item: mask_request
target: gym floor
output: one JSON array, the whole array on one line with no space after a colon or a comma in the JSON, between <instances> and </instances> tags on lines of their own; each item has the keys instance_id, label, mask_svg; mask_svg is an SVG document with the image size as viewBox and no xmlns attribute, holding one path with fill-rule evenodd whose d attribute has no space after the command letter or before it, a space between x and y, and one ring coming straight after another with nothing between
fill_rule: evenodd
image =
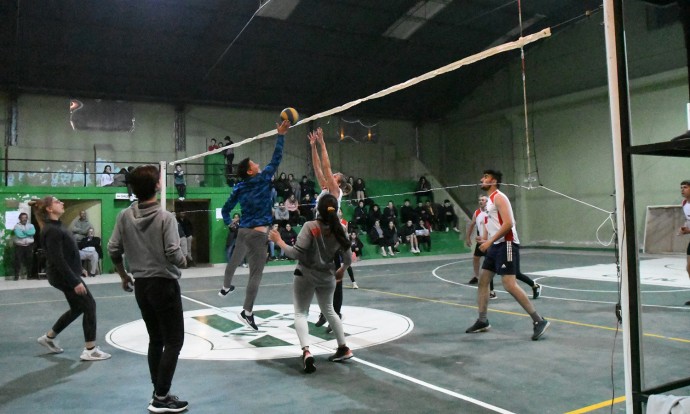
<instances>
[{"instance_id":1,"label":"gym floor","mask_svg":"<svg viewBox=\"0 0 690 414\"><path fill-rule=\"evenodd\" d=\"M463 333L476 319L476 287L466 284L473 272L470 254L372 259L355 264L355 276L360 289L354 290L345 276L343 323L355 358L343 363L330 363L326 358L335 348L333 336L312 325L317 371L311 375L301 372L300 351L291 323L293 265L267 266L255 309L260 332L250 331L239 323L236 315L243 302L247 271L241 268L233 283L239 288L226 299L216 296L222 281L223 266L185 269L181 281L185 316L186 338L171 392L190 402L189 413L360 413L383 412L410 413L625 413L622 330L617 330L614 306L618 298L613 252L522 249L521 269L544 287L541 297L534 302L538 312L553 324L540 341L531 341L531 320L495 278L498 298L489 302L489 319L492 327L487 333L467 334ZM68 307L63 295L42 280L0 281L0 316L3 322L0 380L0 412L101 413L146 413L151 390L145 354L147 337L133 295L122 291L114 274L85 279L98 304L98 345L113 358L103 362L82 362L78 359L84 342L79 318L58 337L65 353L49 354L36 341ZM690 370L690 336L687 325L690 286L685 269L685 256L644 256L641 261L643 346L646 387L684 378ZM316 322L319 312L314 302L309 322ZM673 393L688 396L686 388ZM532 298L532 289L522 285Z\"/></svg>"}]
</instances>

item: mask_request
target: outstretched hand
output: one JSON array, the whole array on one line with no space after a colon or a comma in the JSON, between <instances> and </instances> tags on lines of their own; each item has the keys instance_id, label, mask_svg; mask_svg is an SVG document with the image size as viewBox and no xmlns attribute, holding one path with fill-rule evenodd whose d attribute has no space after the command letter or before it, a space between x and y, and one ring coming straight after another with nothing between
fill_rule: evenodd
<instances>
[{"instance_id":1,"label":"outstretched hand","mask_svg":"<svg viewBox=\"0 0 690 414\"><path fill-rule=\"evenodd\" d=\"M289 128L291 124L289 120L285 120L280 124L276 124L276 128L278 133L278 135L285 135Z\"/></svg>"},{"instance_id":2,"label":"outstretched hand","mask_svg":"<svg viewBox=\"0 0 690 414\"><path fill-rule=\"evenodd\" d=\"M314 146L317 142L317 137L316 133L312 131L313 132L309 132L308 137L310 144L310 145Z\"/></svg>"},{"instance_id":3,"label":"outstretched hand","mask_svg":"<svg viewBox=\"0 0 690 414\"><path fill-rule=\"evenodd\" d=\"M278 231L274 229L271 229L269 233L269 239L275 243L276 243L281 239L280 235Z\"/></svg>"},{"instance_id":4,"label":"outstretched hand","mask_svg":"<svg viewBox=\"0 0 690 414\"><path fill-rule=\"evenodd\" d=\"M316 131L316 139L318 143L323 144L324 141L323 136L323 131L321 127L319 127Z\"/></svg>"}]
</instances>

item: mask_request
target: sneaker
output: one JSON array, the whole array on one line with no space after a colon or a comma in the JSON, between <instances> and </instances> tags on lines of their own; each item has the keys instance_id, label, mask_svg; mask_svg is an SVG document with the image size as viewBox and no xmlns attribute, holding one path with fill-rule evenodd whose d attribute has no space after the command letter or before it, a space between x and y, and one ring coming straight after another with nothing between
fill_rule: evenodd
<instances>
[{"instance_id":1,"label":"sneaker","mask_svg":"<svg viewBox=\"0 0 690 414\"><path fill-rule=\"evenodd\" d=\"M258 328L256 324L255 325L254 316L252 315L246 315L245 310L242 310L242 311L239 316L240 316L240 320L246 325L256 331L258 331Z\"/></svg>"},{"instance_id":2,"label":"sneaker","mask_svg":"<svg viewBox=\"0 0 690 414\"><path fill-rule=\"evenodd\" d=\"M244 268L247 268L248 266L248 264L247 263L243 263L241 266Z\"/></svg>"},{"instance_id":3,"label":"sneaker","mask_svg":"<svg viewBox=\"0 0 690 414\"><path fill-rule=\"evenodd\" d=\"M534 332L532 336L532 340L536 341L537 340L544 335L544 334L547 330L549 328L550 324L546 319L542 319L542 320L538 322L534 322Z\"/></svg>"},{"instance_id":4,"label":"sneaker","mask_svg":"<svg viewBox=\"0 0 690 414\"><path fill-rule=\"evenodd\" d=\"M536 283L535 284L532 288L533 292L533 299L537 299L541 295L542 287L542 286Z\"/></svg>"},{"instance_id":5,"label":"sneaker","mask_svg":"<svg viewBox=\"0 0 690 414\"><path fill-rule=\"evenodd\" d=\"M690 306L690 301L686 301L684 305L689 306Z\"/></svg>"},{"instance_id":6,"label":"sneaker","mask_svg":"<svg viewBox=\"0 0 690 414\"><path fill-rule=\"evenodd\" d=\"M101 351L99 347L95 346L93 349L89 350L85 348L81 354L80 359L84 361L96 361L111 359L111 355L105 352Z\"/></svg>"},{"instance_id":7,"label":"sneaker","mask_svg":"<svg viewBox=\"0 0 690 414\"><path fill-rule=\"evenodd\" d=\"M387 257L387 253L385 251L381 251L383 252L381 253L383 257Z\"/></svg>"},{"instance_id":8,"label":"sneaker","mask_svg":"<svg viewBox=\"0 0 690 414\"><path fill-rule=\"evenodd\" d=\"M460 233L460 229L459 229L456 227L455 226L453 230L458 233Z\"/></svg>"},{"instance_id":9,"label":"sneaker","mask_svg":"<svg viewBox=\"0 0 690 414\"><path fill-rule=\"evenodd\" d=\"M53 353L57 354L63 352L63 349L58 346L55 339L48 338L45 334L39 338L38 337L37 342L47 348Z\"/></svg>"},{"instance_id":10,"label":"sneaker","mask_svg":"<svg viewBox=\"0 0 690 414\"><path fill-rule=\"evenodd\" d=\"M353 355L349 347L345 346L339 346L335 354L331 355L328 359L329 361L334 362L341 362L345 360L349 359L353 357Z\"/></svg>"},{"instance_id":11,"label":"sneaker","mask_svg":"<svg viewBox=\"0 0 690 414\"><path fill-rule=\"evenodd\" d=\"M488 320L484 322L477 320L471 327L466 330L466 333L475 333L484 332L488 331L491 326Z\"/></svg>"},{"instance_id":12,"label":"sneaker","mask_svg":"<svg viewBox=\"0 0 690 414\"><path fill-rule=\"evenodd\" d=\"M497 294L493 291L491 291L489 297L489 299L497 299Z\"/></svg>"},{"instance_id":13,"label":"sneaker","mask_svg":"<svg viewBox=\"0 0 690 414\"><path fill-rule=\"evenodd\" d=\"M236 289L234 285L231 285L230 288L226 289L225 288L221 288L218 294L218 296L223 297L225 297Z\"/></svg>"},{"instance_id":14,"label":"sneaker","mask_svg":"<svg viewBox=\"0 0 690 414\"><path fill-rule=\"evenodd\" d=\"M478 279L477 277L473 277L468 283L468 284L473 285L479 284L478 283Z\"/></svg>"},{"instance_id":15,"label":"sneaker","mask_svg":"<svg viewBox=\"0 0 690 414\"><path fill-rule=\"evenodd\" d=\"M305 350L303 353L303 368L305 373L313 373L316 369L315 362L314 358L310 352Z\"/></svg>"},{"instance_id":16,"label":"sneaker","mask_svg":"<svg viewBox=\"0 0 690 414\"><path fill-rule=\"evenodd\" d=\"M352 289L357 289L359 288L357 283L355 282L353 282L352 285Z\"/></svg>"},{"instance_id":17,"label":"sneaker","mask_svg":"<svg viewBox=\"0 0 690 414\"><path fill-rule=\"evenodd\" d=\"M154 397L148 408L149 411L156 413L181 412L187 409L188 405L188 401L182 401L176 396L168 394L163 400L158 397Z\"/></svg>"},{"instance_id":18,"label":"sneaker","mask_svg":"<svg viewBox=\"0 0 690 414\"><path fill-rule=\"evenodd\" d=\"M324 315L320 313L319 318L315 324L316 327L320 327L324 325L327 321Z\"/></svg>"}]
</instances>

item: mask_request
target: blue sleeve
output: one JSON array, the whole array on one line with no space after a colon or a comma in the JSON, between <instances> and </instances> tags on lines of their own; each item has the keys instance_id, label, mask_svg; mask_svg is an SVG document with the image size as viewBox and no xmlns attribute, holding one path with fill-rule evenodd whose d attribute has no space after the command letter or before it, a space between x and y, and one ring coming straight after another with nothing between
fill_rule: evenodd
<instances>
[{"instance_id":1,"label":"blue sleeve","mask_svg":"<svg viewBox=\"0 0 690 414\"><path fill-rule=\"evenodd\" d=\"M275 149L272 158L270 162L267 166L262 172L263 175L270 177L274 175L282 159L283 154L284 140L284 135L278 135L276 142Z\"/></svg>"},{"instance_id":2,"label":"blue sleeve","mask_svg":"<svg viewBox=\"0 0 690 414\"><path fill-rule=\"evenodd\" d=\"M224 224L227 226L231 223L231 218L230 213L238 202L238 193L237 189L239 184L234 187L232 192L230 196L226 201L221 210L222 215Z\"/></svg>"},{"instance_id":3,"label":"blue sleeve","mask_svg":"<svg viewBox=\"0 0 690 414\"><path fill-rule=\"evenodd\" d=\"M30 224L27 227L26 231L26 235L30 237L34 236L36 232L36 230L34 226Z\"/></svg>"}]
</instances>

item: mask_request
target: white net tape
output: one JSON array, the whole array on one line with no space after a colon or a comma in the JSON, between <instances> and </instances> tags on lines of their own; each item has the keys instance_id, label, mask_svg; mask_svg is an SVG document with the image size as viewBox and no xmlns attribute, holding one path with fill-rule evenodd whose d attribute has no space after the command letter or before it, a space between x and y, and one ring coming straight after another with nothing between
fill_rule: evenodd
<instances>
[{"instance_id":1,"label":"white net tape","mask_svg":"<svg viewBox=\"0 0 690 414\"><path fill-rule=\"evenodd\" d=\"M322 118L345 111L363 102L380 98L403 89L407 88L440 75L456 70L462 67L504 52L516 49L522 48L526 45L551 35L550 27L539 32L520 38L513 42L509 42L486 50L459 60L442 67L406 81L382 90L368 96L339 106L303 119L296 123L293 127L318 119ZM253 141L275 135L278 131L274 129L252 137L248 138L236 143L213 150L198 154L178 160L170 162L170 166L221 152L229 148L235 148Z\"/></svg>"}]
</instances>

